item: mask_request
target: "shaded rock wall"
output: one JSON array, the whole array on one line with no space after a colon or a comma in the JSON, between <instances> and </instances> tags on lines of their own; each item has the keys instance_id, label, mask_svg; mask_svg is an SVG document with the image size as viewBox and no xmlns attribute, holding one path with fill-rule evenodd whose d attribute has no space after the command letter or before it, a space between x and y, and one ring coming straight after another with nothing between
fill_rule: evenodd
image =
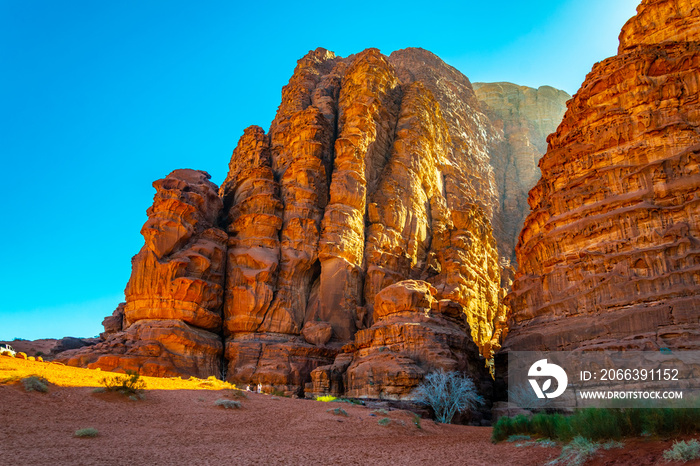
<instances>
[{"instance_id":1,"label":"shaded rock wall","mask_svg":"<svg viewBox=\"0 0 700 466\"><path fill-rule=\"evenodd\" d=\"M700 330L698 326L700 303L700 128L700 36L698 8L687 1L642 1L637 14L622 29L619 55L596 64L573 99L557 132L549 138L549 149L540 162L542 177L528 197L532 210L519 237L517 252L520 268L508 299L514 317L505 348L523 350L590 348L679 349L700 349Z\"/></svg>"},{"instance_id":2,"label":"shaded rock wall","mask_svg":"<svg viewBox=\"0 0 700 466\"><path fill-rule=\"evenodd\" d=\"M492 147L490 164L493 168L497 187L502 233L498 238L499 252L503 258L516 267L515 247L519 233L530 210L527 200L529 190L534 187L540 177L538 162L547 150L546 137L555 131L562 120L566 107L566 101L572 97L565 92L548 86L543 86L536 89L505 82L499 83L473 83L474 90L496 132L490 133Z\"/></svg>"}]
</instances>

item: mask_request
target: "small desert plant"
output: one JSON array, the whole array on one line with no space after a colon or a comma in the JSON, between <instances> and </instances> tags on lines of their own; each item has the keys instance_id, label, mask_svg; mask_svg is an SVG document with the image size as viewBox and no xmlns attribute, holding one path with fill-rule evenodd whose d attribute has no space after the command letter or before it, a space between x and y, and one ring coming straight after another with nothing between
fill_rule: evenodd
<instances>
[{"instance_id":1,"label":"small desert plant","mask_svg":"<svg viewBox=\"0 0 700 466\"><path fill-rule=\"evenodd\" d=\"M422 429L421 422L421 418L419 415L415 414L414 414L413 420L414 426L415 424L418 429Z\"/></svg>"},{"instance_id":2,"label":"small desert plant","mask_svg":"<svg viewBox=\"0 0 700 466\"><path fill-rule=\"evenodd\" d=\"M326 396L320 396L316 397L316 401L327 402L335 401L337 398L333 396L329 395L324 395Z\"/></svg>"},{"instance_id":3,"label":"small desert plant","mask_svg":"<svg viewBox=\"0 0 700 466\"><path fill-rule=\"evenodd\" d=\"M84 438L90 438L98 436L98 430L94 428L82 428L84 429L79 429L75 431L74 435L75 437Z\"/></svg>"},{"instance_id":4,"label":"small desert plant","mask_svg":"<svg viewBox=\"0 0 700 466\"><path fill-rule=\"evenodd\" d=\"M341 415L346 417L350 416L346 413L348 412L341 408L335 408L327 410L327 412L330 412L335 415Z\"/></svg>"},{"instance_id":5,"label":"small desert plant","mask_svg":"<svg viewBox=\"0 0 700 466\"><path fill-rule=\"evenodd\" d=\"M685 462L697 459L700 459L700 442L694 439L687 441L680 441L674 442L673 447L663 452L663 456L666 461L681 461Z\"/></svg>"},{"instance_id":6,"label":"small desert plant","mask_svg":"<svg viewBox=\"0 0 700 466\"><path fill-rule=\"evenodd\" d=\"M219 399L215 401L215 405L218 406L222 407L226 409L237 409L241 408L241 404L239 401L222 399Z\"/></svg>"},{"instance_id":7,"label":"small desert plant","mask_svg":"<svg viewBox=\"0 0 700 466\"><path fill-rule=\"evenodd\" d=\"M619 441L611 440L601 444L600 447L604 449L605 450L624 448L624 443Z\"/></svg>"},{"instance_id":8,"label":"small desert plant","mask_svg":"<svg viewBox=\"0 0 700 466\"><path fill-rule=\"evenodd\" d=\"M386 409L380 408L381 409L377 409L370 411L373 413L377 414L388 415L389 413Z\"/></svg>"},{"instance_id":9,"label":"small desert plant","mask_svg":"<svg viewBox=\"0 0 700 466\"><path fill-rule=\"evenodd\" d=\"M468 376L463 376L454 371L446 373L443 369L426 375L424 381L412 392L417 402L421 402L431 407L434 411L438 422L443 423L450 423L456 413L475 408L484 402L483 398L479 395L473 382Z\"/></svg>"},{"instance_id":10,"label":"small desert plant","mask_svg":"<svg viewBox=\"0 0 700 466\"><path fill-rule=\"evenodd\" d=\"M136 399L141 398L143 389L145 389L145 382L141 379L138 373L131 371L127 371L125 376L117 376L110 378L106 377L101 379L100 383L104 386L107 391L119 393L132 399Z\"/></svg>"},{"instance_id":11,"label":"small desert plant","mask_svg":"<svg viewBox=\"0 0 700 466\"><path fill-rule=\"evenodd\" d=\"M26 391L35 391L43 393L47 393L49 391L48 382L45 378L35 375L33 375L22 379L22 383Z\"/></svg>"},{"instance_id":12,"label":"small desert plant","mask_svg":"<svg viewBox=\"0 0 700 466\"><path fill-rule=\"evenodd\" d=\"M528 435L515 434L509 436L506 441L509 442L513 442L528 441L532 438Z\"/></svg>"},{"instance_id":13,"label":"small desert plant","mask_svg":"<svg viewBox=\"0 0 700 466\"><path fill-rule=\"evenodd\" d=\"M378 424L382 426L387 426L391 423L391 419L387 417L384 418L378 421Z\"/></svg>"},{"instance_id":14,"label":"small desert plant","mask_svg":"<svg viewBox=\"0 0 700 466\"><path fill-rule=\"evenodd\" d=\"M546 464L552 466L556 465L579 466L583 465L596 453L600 446L600 445L580 436L577 436L567 445L563 447L561 454L558 458Z\"/></svg>"},{"instance_id":15,"label":"small desert plant","mask_svg":"<svg viewBox=\"0 0 700 466\"><path fill-rule=\"evenodd\" d=\"M236 389L227 389L225 393L226 393L226 395L231 397L233 398L244 399L248 399L247 395L244 391Z\"/></svg>"}]
</instances>

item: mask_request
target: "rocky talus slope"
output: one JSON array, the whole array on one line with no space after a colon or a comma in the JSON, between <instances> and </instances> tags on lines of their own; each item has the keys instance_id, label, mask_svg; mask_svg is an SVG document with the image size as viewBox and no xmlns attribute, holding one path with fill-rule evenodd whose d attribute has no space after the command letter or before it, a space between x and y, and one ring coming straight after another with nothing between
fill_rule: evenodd
<instances>
[{"instance_id":1,"label":"rocky talus slope","mask_svg":"<svg viewBox=\"0 0 700 466\"><path fill-rule=\"evenodd\" d=\"M479 379L487 378L486 361L502 343L506 320L501 272L504 258L512 256L512 249L498 253L504 229L500 195L491 155L504 135L484 113L467 77L423 49L405 49L386 56L372 48L344 59L319 48L299 60L268 133L256 125L246 129L231 157L228 175L218 189L203 171L177 170L155 184L157 191L143 234L147 244L133 260L133 272L126 291L126 303L104 321L103 343L62 356L67 363L120 370L133 369L151 375L218 375L238 384L259 383L287 393L322 392L325 387L359 396L405 397L429 371L439 368L465 370Z\"/></svg>"},{"instance_id":2,"label":"rocky talus slope","mask_svg":"<svg viewBox=\"0 0 700 466\"><path fill-rule=\"evenodd\" d=\"M681 0L644 0L622 30L618 54L595 65L571 103L540 164L542 177L528 197L532 211L526 220L516 249L519 269L507 302L513 311L512 323L505 347L512 350L604 349L700 349L700 163L700 8L696 2Z\"/></svg>"}]
</instances>

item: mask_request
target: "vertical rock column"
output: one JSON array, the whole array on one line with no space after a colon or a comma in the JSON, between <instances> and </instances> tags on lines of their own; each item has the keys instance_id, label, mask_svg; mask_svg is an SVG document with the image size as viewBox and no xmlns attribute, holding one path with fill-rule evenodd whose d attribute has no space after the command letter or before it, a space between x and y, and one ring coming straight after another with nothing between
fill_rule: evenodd
<instances>
[{"instance_id":1,"label":"vertical rock column","mask_svg":"<svg viewBox=\"0 0 700 466\"><path fill-rule=\"evenodd\" d=\"M348 67L342 82L339 101L338 137L335 142L334 170L330 187L330 200L325 212L319 254L321 264L319 310L319 318L331 324L336 338L347 341L351 339L358 326L363 326L365 312L363 307L363 266L365 235L365 219L368 193L374 190L389 154L398 110L399 84L392 67L376 49L369 49L357 55Z\"/></svg>"},{"instance_id":2,"label":"vertical rock column","mask_svg":"<svg viewBox=\"0 0 700 466\"><path fill-rule=\"evenodd\" d=\"M227 216L226 221L230 235L228 255L224 316L224 328L227 335L258 331L265 320L276 290L280 246L278 234L282 224L281 213L282 205L279 199L279 185L275 180L270 164L269 139L260 127L252 126L246 129L233 153L229 168L229 173L220 190Z\"/></svg>"}]
</instances>

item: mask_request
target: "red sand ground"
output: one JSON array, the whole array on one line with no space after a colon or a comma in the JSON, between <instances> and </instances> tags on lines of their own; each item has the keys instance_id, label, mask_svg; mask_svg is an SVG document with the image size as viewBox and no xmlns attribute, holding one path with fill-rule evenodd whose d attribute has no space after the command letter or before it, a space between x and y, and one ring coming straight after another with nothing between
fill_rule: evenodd
<instances>
[{"instance_id":1,"label":"red sand ground","mask_svg":"<svg viewBox=\"0 0 700 466\"><path fill-rule=\"evenodd\" d=\"M115 394L93 393L96 381L107 373L2 357L0 361L0 379L37 373L62 386L52 385L49 393L25 392L21 384L0 385L0 465L106 465L117 464L140 465L225 465L328 464L361 465L372 464L542 465L558 456L562 448L519 447L512 443L491 444L491 428L444 425L423 418L420 430L414 423L413 413L393 409L386 416L369 408L345 403L292 399L249 393L239 409L225 409L215 406L215 400L234 397L234 390L174 389L183 387L204 388L213 385L207 381L145 378L148 386L170 389L145 391L145 400L133 401ZM662 453L673 441L626 440L626 448L599 453L589 465L641 465L664 464ZM89 427L99 430L97 438L74 438L74 431ZM342 407L348 414L347 418L327 411ZM377 422L385 416L392 420L387 427Z\"/></svg>"},{"instance_id":2,"label":"red sand ground","mask_svg":"<svg viewBox=\"0 0 700 466\"><path fill-rule=\"evenodd\" d=\"M413 416L404 411L389 411L390 425L385 427L378 424L383 415L370 416L371 409L344 403L277 398L268 395L248 394L240 410L215 407L214 402L224 396L225 391L181 390L170 391L158 390L148 391L143 402L92 393L92 388L51 387L49 394L25 392L19 384L0 386L0 463L4 465L122 464L141 465L257 464L262 465L287 464L405 464L534 465L543 463L559 454L559 448L522 448L506 443L495 445L490 442L491 428L443 425L424 419L419 430L412 421ZM75 430L87 427L95 428L100 432L97 438L73 438ZM338 407L345 409L349 417L339 416L326 411Z\"/></svg>"}]
</instances>

